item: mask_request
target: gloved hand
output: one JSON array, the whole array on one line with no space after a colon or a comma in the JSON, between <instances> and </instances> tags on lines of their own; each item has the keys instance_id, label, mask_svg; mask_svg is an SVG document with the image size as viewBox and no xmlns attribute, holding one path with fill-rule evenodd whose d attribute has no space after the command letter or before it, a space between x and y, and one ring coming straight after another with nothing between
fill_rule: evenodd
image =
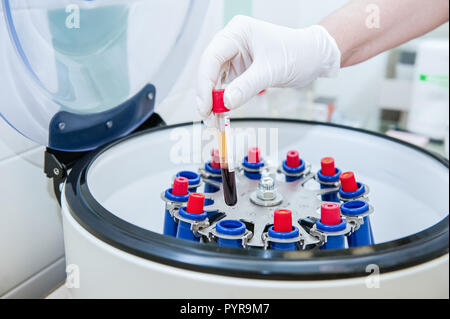
<instances>
[{"instance_id":1,"label":"gloved hand","mask_svg":"<svg viewBox=\"0 0 450 319\"><path fill-rule=\"evenodd\" d=\"M229 83L225 88L224 101L226 106L231 109L237 108L264 89L271 87L304 87L317 78L335 76L340 68L341 53L335 41L323 26L316 25L303 29L294 29L276 25L245 16L235 16L229 24L214 37L202 56L199 68L197 88L197 107L201 117L206 118L210 115L212 106L212 91L216 86L222 72L226 73L225 83Z\"/></svg>"}]
</instances>

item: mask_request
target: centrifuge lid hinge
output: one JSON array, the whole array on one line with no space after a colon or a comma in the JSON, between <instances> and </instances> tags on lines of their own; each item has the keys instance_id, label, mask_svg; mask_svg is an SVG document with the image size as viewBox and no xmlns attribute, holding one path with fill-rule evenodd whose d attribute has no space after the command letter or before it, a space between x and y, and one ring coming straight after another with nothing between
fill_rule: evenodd
<instances>
[{"instance_id":1,"label":"centrifuge lid hinge","mask_svg":"<svg viewBox=\"0 0 450 319\"><path fill-rule=\"evenodd\" d=\"M56 198L59 204L61 205L61 188L67 176L68 169L70 169L77 160L88 152L70 152L58 151L47 148L44 154L44 172L48 178L53 178L53 187Z\"/></svg>"},{"instance_id":2,"label":"centrifuge lid hinge","mask_svg":"<svg viewBox=\"0 0 450 319\"><path fill-rule=\"evenodd\" d=\"M88 153L93 151L76 152L60 151L49 148L46 148L44 158L44 172L48 178L53 179L53 188L59 205L61 205L61 191L62 185L65 181L68 175L68 172L78 160ZM166 125L163 119L156 113L152 113L152 115L142 124L135 130L132 133L143 130Z\"/></svg>"}]
</instances>

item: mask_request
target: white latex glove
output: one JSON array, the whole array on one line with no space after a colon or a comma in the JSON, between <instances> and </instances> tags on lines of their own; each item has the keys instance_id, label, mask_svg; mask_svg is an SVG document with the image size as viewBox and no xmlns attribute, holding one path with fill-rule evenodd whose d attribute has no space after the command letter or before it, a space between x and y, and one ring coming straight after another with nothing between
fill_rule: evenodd
<instances>
[{"instance_id":1,"label":"white latex glove","mask_svg":"<svg viewBox=\"0 0 450 319\"><path fill-rule=\"evenodd\" d=\"M226 87L224 97L225 105L230 109L234 109L240 106L264 89L271 87L303 87L319 77L328 77L337 75L340 65L341 54L335 41L323 26L316 25L303 29L294 29L276 25L245 16L235 16L226 27L215 36L203 54L200 62L197 87L197 107L200 114L204 119L208 118L211 112L212 104L212 91L216 86L221 72L225 71L227 75L224 83L229 83Z\"/></svg>"}]
</instances>

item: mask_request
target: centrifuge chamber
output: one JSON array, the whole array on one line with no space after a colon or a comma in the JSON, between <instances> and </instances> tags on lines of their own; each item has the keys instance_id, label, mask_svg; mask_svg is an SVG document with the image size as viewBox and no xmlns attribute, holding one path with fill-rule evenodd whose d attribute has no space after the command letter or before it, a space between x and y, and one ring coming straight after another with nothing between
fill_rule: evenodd
<instances>
[{"instance_id":1,"label":"centrifuge chamber","mask_svg":"<svg viewBox=\"0 0 450 319\"><path fill-rule=\"evenodd\" d=\"M70 291L74 297L177 298L341 298L448 297L449 290L448 269L448 197L449 185L448 162L424 150L397 140L371 132L334 125L292 120L256 119L242 119L232 121L235 128L244 130L250 128L277 132L277 150L280 160L289 149L299 150L303 158L311 163L313 171L319 169L320 158L332 155L341 169L355 171L361 181L370 186L370 203L375 207L372 222L376 245L336 250L312 250L284 252L275 250L231 248L192 242L163 235L164 204L160 196L161 192L169 187L175 173L182 170L197 170L201 163L173 163L173 153L180 136L187 137L187 143L195 143L198 126L191 123L152 129L129 136L99 149L78 162L71 172L65 185L62 208L67 264L77 270L77 286Z\"/></svg>"}]
</instances>

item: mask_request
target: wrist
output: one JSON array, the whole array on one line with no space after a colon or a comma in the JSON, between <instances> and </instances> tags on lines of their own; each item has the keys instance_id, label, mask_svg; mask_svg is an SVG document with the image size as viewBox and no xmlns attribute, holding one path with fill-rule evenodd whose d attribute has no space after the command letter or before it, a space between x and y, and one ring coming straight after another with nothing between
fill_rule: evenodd
<instances>
[{"instance_id":1,"label":"wrist","mask_svg":"<svg viewBox=\"0 0 450 319\"><path fill-rule=\"evenodd\" d=\"M341 57L342 59L341 51L336 40L328 31L324 26L318 24L310 27L310 29L314 34L317 41L318 48L318 52L323 58L320 68L319 77L334 77L338 75L341 65Z\"/></svg>"}]
</instances>

